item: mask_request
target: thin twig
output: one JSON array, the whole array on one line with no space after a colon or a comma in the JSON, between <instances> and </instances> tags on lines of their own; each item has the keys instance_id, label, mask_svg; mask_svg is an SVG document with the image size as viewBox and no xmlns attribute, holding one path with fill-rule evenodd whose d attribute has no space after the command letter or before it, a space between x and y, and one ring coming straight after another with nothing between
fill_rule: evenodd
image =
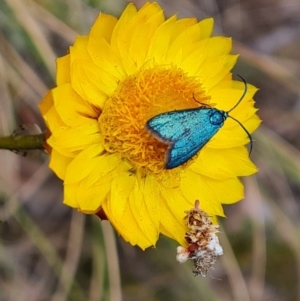
<instances>
[{"instance_id":1,"label":"thin twig","mask_svg":"<svg viewBox=\"0 0 300 301\"><path fill-rule=\"evenodd\" d=\"M27 150L40 149L44 149L45 134L43 133L44 134L32 135L25 135L27 136L21 135L17 135L4 137L0 137L0 149L15 150Z\"/></svg>"}]
</instances>

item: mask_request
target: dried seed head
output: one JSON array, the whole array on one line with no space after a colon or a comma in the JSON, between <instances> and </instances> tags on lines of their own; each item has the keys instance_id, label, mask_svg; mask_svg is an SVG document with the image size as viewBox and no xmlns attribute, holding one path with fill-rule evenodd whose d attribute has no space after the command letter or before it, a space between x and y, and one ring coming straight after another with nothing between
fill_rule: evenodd
<instances>
[{"instance_id":1,"label":"dried seed head","mask_svg":"<svg viewBox=\"0 0 300 301\"><path fill-rule=\"evenodd\" d=\"M204 277L206 276L208 271L213 267L217 259L217 257L223 254L223 250L219 242L217 235L219 226L212 224L210 218L204 211L199 208L199 201L197 200L194 208L186 212L186 217L188 230L185 235L185 239L189 245L187 249L181 246L177 247L177 256L176 258L178 262L183 263L189 259L193 260L194 268L193 272L196 277L200 275Z\"/></svg>"}]
</instances>

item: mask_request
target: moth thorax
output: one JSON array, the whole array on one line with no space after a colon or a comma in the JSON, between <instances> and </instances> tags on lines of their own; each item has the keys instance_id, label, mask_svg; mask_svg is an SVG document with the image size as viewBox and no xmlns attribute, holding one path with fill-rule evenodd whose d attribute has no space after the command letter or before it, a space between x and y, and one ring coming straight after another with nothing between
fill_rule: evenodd
<instances>
[{"instance_id":1,"label":"moth thorax","mask_svg":"<svg viewBox=\"0 0 300 301\"><path fill-rule=\"evenodd\" d=\"M210 123L214 125L219 125L221 126L224 122L228 116L228 113L223 111L215 110L214 110L210 117Z\"/></svg>"}]
</instances>

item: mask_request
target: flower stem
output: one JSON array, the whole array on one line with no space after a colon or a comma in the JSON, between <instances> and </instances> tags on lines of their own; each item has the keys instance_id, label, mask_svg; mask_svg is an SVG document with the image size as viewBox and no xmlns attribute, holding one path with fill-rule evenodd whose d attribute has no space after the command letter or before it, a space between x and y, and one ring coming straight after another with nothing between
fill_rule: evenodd
<instances>
[{"instance_id":1,"label":"flower stem","mask_svg":"<svg viewBox=\"0 0 300 301\"><path fill-rule=\"evenodd\" d=\"M17 135L5 137L0 137L0 149L16 150L31 149L31 150L36 149L44 149L45 133L41 134L35 135L25 135L27 136L21 135Z\"/></svg>"}]
</instances>

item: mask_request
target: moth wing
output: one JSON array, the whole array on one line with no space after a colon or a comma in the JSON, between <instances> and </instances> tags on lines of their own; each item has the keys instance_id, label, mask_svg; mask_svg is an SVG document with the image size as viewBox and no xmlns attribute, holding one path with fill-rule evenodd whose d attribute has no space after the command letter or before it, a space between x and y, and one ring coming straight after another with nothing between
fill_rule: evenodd
<instances>
[{"instance_id":1,"label":"moth wing","mask_svg":"<svg viewBox=\"0 0 300 301\"><path fill-rule=\"evenodd\" d=\"M202 121L201 115L205 115L206 111L211 109L203 108L197 108L193 109L174 111L168 112L157 115L150 119L146 124L147 127L150 132L159 139L164 142L169 142L174 143L179 140L184 139L185 136L188 135L192 127L195 126L195 123L200 116L200 120L198 120L199 126Z\"/></svg>"},{"instance_id":2,"label":"moth wing","mask_svg":"<svg viewBox=\"0 0 300 301\"><path fill-rule=\"evenodd\" d=\"M215 125L210 122L210 117L208 113L210 111L199 110L195 116L189 116L194 118L192 119L190 118L189 122L189 126L188 130L186 130L184 135L170 146L167 155L166 168L171 169L183 164L191 158L202 149L207 142L216 134L222 125Z\"/></svg>"},{"instance_id":3,"label":"moth wing","mask_svg":"<svg viewBox=\"0 0 300 301\"><path fill-rule=\"evenodd\" d=\"M147 123L147 127L150 132L159 139L164 142L168 142L170 146L167 153L166 168L171 169L183 164L196 154L216 133L222 125L215 125L210 122L210 113L217 109L205 108L200 108L168 112L152 117Z\"/></svg>"}]
</instances>

